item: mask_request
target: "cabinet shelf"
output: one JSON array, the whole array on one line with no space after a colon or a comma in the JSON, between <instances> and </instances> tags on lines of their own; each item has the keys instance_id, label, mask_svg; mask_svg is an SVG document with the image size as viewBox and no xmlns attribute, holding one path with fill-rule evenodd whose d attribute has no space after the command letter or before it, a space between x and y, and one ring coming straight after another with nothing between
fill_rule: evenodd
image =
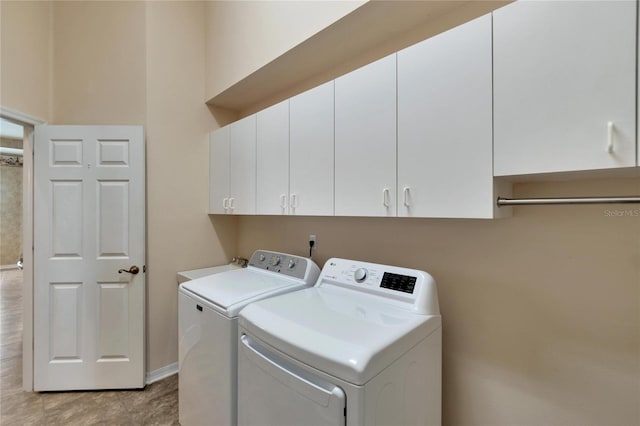
<instances>
[{"instance_id":1,"label":"cabinet shelf","mask_svg":"<svg viewBox=\"0 0 640 426\"><path fill-rule=\"evenodd\" d=\"M510 1L447 1L370 1L226 89L208 99L207 105L238 111L244 111L266 100L272 100L272 104L316 86L408 46L494 10Z\"/></svg>"}]
</instances>

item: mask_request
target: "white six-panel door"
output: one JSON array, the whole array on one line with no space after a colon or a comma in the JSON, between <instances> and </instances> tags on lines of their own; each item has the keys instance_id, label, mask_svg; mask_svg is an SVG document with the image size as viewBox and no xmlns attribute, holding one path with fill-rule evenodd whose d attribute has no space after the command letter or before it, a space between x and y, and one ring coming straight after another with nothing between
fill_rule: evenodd
<instances>
[{"instance_id":1,"label":"white six-panel door","mask_svg":"<svg viewBox=\"0 0 640 426\"><path fill-rule=\"evenodd\" d=\"M143 271L145 248L144 140L142 126L38 126L35 132L34 217L34 388L39 391L48 390L139 388L144 386L144 363L145 275ZM129 270L133 264L141 270L138 274L118 273L120 269Z\"/></svg>"}]
</instances>

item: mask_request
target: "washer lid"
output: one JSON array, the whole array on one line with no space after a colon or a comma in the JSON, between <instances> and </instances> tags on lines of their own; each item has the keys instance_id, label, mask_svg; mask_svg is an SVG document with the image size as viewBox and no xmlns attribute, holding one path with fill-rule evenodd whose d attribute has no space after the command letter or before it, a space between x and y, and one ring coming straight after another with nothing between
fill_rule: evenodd
<instances>
[{"instance_id":1,"label":"washer lid","mask_svg":"<svg viewBox=\"0 0 640 426\"><path fill-rule=\"evenodd\" d=\"M333 376L357 385L363 385L440 326L442 321L439 315L423 315L396 308L382 298L338 287L315 287L250 304L239 314L239 324L250 333L293 358Z\"/></svg>"},{"instance_id":2,"label":"washer lid","mask_svg":"<svg viewBox=\"0 0 640 426\"><path fill-rule=\"evenodd\" d=\"M235 269L239 269L242 267L234 263L230 263L228 264L193 270L181 271L177 273L177 279L179 284L183 283L183 282L227 271Z\"/></svg>"},{"instance_id":3,"label":"washer lid","mask_svg":"<svg viewBox=\"0 0 640 426\"><path fill-rule=\"evenodd\" d=\"M195 294L210 302L212 308L230 317L234 317L247 304L260 299L273 296L304 287L305 282L273 273L249 268L232 270L188 281L180 285L183 291Z\"/></svg>"}]
</instances>

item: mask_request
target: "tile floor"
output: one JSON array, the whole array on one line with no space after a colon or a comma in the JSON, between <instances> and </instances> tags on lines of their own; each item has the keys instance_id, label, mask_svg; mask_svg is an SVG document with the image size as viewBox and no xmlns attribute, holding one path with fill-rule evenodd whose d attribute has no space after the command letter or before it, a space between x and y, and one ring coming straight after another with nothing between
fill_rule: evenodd
<instances>
[{"instance_id":1,"label":"tile floor","mask_svg":"<svg viewBox=\"0 0 640 426\"><path fill-rule=\"evenodd\" d=\"M161 381L148 385L144 390L122 391L60 392L31 393L22 391L22 322L21 318L22 304L22 272L18 270L0 271L0 426L19 425L178 425L178 376L174 375Z\"/></svg>"}]
</instances>

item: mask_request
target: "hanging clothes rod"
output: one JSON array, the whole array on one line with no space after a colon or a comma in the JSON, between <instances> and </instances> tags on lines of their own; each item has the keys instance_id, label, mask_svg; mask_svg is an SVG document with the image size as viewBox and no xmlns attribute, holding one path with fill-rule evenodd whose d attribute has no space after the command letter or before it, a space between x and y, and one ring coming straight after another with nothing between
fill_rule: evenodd
<instances>
[{"instance_id":1,"label":"hanging clothes rod","mask_svg":"<svg viewBox=\"0 0 640 426\"><path fill-rule=\"evenodd\" d=\"M605 197L575 197L553 198L522 198L514 199L498 197L497 202L498 207L504 206L527 205L562 205L595 204L633 204L640 203L640 196L623 196L611 197L607 196Z\"/></svg>"}]
</instances>

